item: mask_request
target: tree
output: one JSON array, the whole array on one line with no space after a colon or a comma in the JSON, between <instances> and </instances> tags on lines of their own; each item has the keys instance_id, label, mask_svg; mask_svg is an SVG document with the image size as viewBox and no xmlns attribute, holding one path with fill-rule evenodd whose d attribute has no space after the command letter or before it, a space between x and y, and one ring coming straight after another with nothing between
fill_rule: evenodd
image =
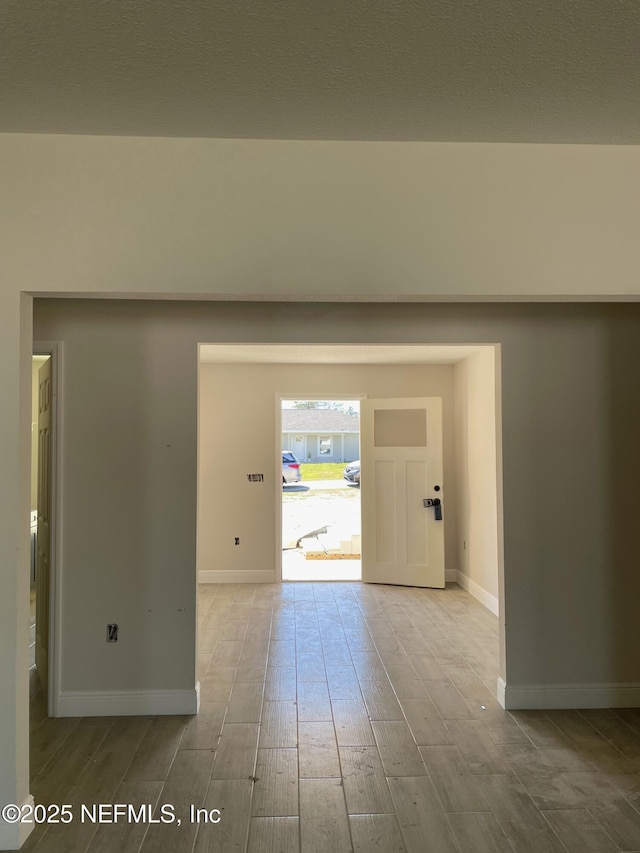
<instances>
[{"instance_id":1,"label":"tree","mask_svg":"<svg viewBox=\"0 0 640 853\"><path fill-rule=\"evenodd\" d=\"M339 401L321 400L309 400L305 401L293 401L294 408L299 409L328 409L340 411L353 416L357 416L358 412L350 405L346 408L344 403Z\"/></svg>"}]
</instances>

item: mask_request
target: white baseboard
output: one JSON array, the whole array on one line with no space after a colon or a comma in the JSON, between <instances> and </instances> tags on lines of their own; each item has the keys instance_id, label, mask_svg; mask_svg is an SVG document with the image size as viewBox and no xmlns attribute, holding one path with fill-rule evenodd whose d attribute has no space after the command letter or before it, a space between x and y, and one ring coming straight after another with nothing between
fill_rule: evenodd
<instances>
[{"instance_id":1,"label":"white baseboard","mask_svg":"<svg viewBox=\"0 0 640 853\"><path fill-rule=\"evenodd\" d=\"M501 705L509 710L575 709L640 707L640 683L603 683L540 685L528 685L510 686L500 678L497 685L497 698Z\"/></svg>"},{"instance_id":2,"label":"white baseboard","mask_svg":"<svg viewBox=\"0 0 640 853\"><path fill-rule=\"evenodd\" d=\"M59 695L57 706L59 717L132 716L155 715L193 715L198 713L200 693L199 681L192 690L123 690L101 691L64 691Z\"/></svg>"},{"instance_id":3,"label":"white baseboard","mask_svg":"<svg viewBox=\"0 0 640 853\"><path fill-rule=\"evenodd\" d=\"M8 823L0 818L0 850L18 850L24 843L33 830L35 823ZM23 809L34 806L34 798L30 793L23 802L21 808Z\"/></svg>"},{"instance_id":4,"label":"white baseboard","mask_svg":"<svg viewBox=\"0 0 640 853\"><path fill-rule=\"evenodd\" d=\"M445 571L445 583L457 583L458 581L457 576L458 578L458 571L454 569L450 569Z\"/></svg>"},{"instance_id":5,"label":"white baseboard","mask_svg":"<svg viewBox=\"0 0 640 853\"><path fill-rule=\"evenodd\" d=\"M499 615L499 602L497 597L487 591L460 571L454 571L455 577L454 581L479 601L493 613L497 616Z\"/></svg>"},{"instance_id":6,"label":"white baseboard","mask_svg":"<svg viewBox=\"0 0 640 853\"><path fill-rule=\"evenodd\" d=\"M262 570L242 570L238 571L230 570L201 570L199 573L199 583L276 583L276 575L274 571Z\"/></svg>"}]
</instances>

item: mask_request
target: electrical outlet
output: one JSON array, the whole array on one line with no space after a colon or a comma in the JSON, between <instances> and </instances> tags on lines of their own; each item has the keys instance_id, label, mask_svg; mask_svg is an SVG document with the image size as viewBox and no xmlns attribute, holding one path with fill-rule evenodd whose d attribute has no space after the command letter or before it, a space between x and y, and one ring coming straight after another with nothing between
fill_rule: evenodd
<instances>
[{"instance_id":1,"label":"electrical outlet","mask_svg":"<svg viewBox=\"0 0 640 853\"><path fill-rule=\"evenodd\" d=\"M114 643L118 641L118 624L114 623L109 623L111 624L107 624L107 630L106 641L109 643Z\"/></svg>"}]
</instances>

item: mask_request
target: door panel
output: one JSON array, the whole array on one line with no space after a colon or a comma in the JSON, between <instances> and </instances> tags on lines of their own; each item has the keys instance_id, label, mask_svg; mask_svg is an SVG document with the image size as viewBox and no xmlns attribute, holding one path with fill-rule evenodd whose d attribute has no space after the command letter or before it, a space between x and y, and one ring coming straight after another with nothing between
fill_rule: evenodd
<instances>
[{"instance_id":1,"label":"door panel","mask_svg":"<svg viewBox=\"0 0 640 853\"><path fill-rule=\"evenodd\" d=\"M36 599L36 640L35 647L36 667L43 690L47 691L48 681L49 611L50 593L51 492L51 408L52 404L51 383L51 358L42 365L39 371L38 414L38 488L37 507L38 513L37 536Z\"/></svg>"},{"instance_id":2,"label":"door panel","mask_svg":"<svg viewBox=\"0 0 640 853\"><path fill-rule=\"evenodd\" d=\"M362 580L370 582L441 588L445 586L444 554L444 521L437 521L433 507L424 508L424 498L443 500L442 463L442 407L440 398L398 398L382 400L362 400L361 407L361 491L363 532L362 541Z\"/></svg>"},{"instance_id":3,"label":"door panel","mask_svg":"<svg viewBox=\"0 0 640 853\"><path fill-rule=\"evenodd\" d=\"M374 470L376 517L385 520L382 524L376 525L374 533L375 553L375 562L380 563L392 563L396 561L396 552L397 538L396 533L397 523L396 510L397 506L396 495L396 475L394 462L388 461L376 461L374 463Z\"/></svg>"},{"instance_id":4,"label":"door panel","mask_svg":"<svg viewBox=\"0 0 640 853\"><path fill-rule=\"evenodd\" d=\"M428 526L425 522L425 510L421 501L425 497L424 484L428 482L426 462L415 461L410 463L405 462L406 504L406 543L407 563L412 564L428 564L428 539L427 532Z\"/></svg>"}]
</instances>

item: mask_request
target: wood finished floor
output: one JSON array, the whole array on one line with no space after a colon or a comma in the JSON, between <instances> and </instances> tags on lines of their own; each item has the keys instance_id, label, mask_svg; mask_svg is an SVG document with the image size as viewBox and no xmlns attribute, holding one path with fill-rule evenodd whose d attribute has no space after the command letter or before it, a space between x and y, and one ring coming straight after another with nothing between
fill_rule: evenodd
<instances>
[{"instance_id":1,"label":"wood finished floor","mask_svg":"<svg viewBox=\"0 0 640 853\"><path fill-rule=\"evenodd\" d=\"M121 823L98 827L90 823L38 826L23 849L47 853L258 852L348 853L354 851L397 853L606 853L640 851L640 710L504 712L494 698L498 666L497 619L455 584L441 591L342 583L305 584L201 586L199 594L199 662L202 706L198 717L48 719L34 678L31 714L31 789L37 803L70 803L78 815L81 803L173 804L183 825ZM220 824L192 824L186 819L189 805L221 811Z\"/></svg>"}]
</instances>

